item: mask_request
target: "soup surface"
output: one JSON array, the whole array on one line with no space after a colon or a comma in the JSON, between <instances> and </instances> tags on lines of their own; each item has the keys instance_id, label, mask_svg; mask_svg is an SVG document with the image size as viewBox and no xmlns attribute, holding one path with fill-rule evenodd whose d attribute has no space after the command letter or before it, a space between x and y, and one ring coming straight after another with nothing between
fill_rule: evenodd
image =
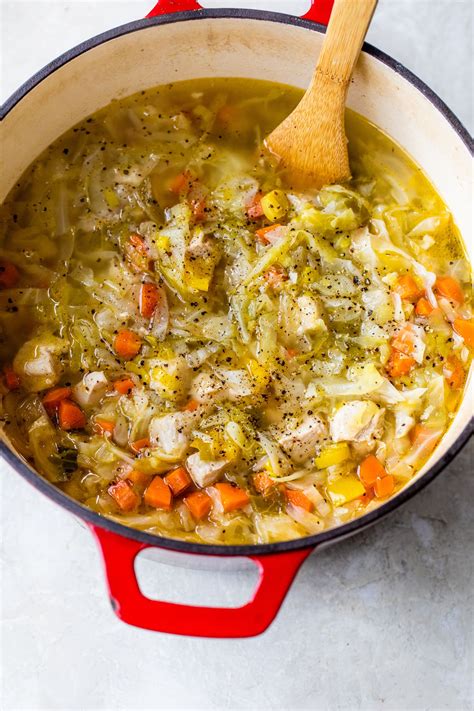
<instances>
[{"instance_id":1,"label":"soup surface","mask_svg":"<svg viewBox=\"0 0 474 711\"><path fill-rule=\"evenodd\" d=\"M162 536L225 544L269 542L309 535L365 514L405 486L429 456L449 426L462 394L474 339L469 269L452 216L421 172L387 137L356 114L347 114L353 180L302 195L286 188L276 164L261 152L262 139L298 103L300 90L264 82L220 78L161 87L115 102L67 132L31 165L1 207L0 262L0 312L1 414L8 438L41 474L71 496L105 516Z\"/></svg>"}]
</instances>

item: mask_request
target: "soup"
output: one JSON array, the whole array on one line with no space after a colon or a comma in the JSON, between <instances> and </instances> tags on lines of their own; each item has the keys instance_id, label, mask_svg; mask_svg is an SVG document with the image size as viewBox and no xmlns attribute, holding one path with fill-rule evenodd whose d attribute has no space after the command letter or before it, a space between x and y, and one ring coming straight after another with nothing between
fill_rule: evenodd
<instances>
[{"instance_id":1,"label":"soup","mask_svg":"<svg viewBox=\"0 0 474 711\"><path fill-rule=\"evenodd\" d=\"M245 544L297 538L342 524L371 510L406 486L444 436L460 401L474 343L470 273L460 238L449 212L419 168L376 127L349 111L347 122L353 177L348 183L299 194L287 187L275 161L262 151L262 139L290 112L302 95L299 90L262 81L219 79L165 85L112 103L63 135L30 166L1 207L0 266L0 344L2 415L5 433L18 451L49 481L96 512L125 524L163 536L208 543Z\"/></svg>"}]
</instances>

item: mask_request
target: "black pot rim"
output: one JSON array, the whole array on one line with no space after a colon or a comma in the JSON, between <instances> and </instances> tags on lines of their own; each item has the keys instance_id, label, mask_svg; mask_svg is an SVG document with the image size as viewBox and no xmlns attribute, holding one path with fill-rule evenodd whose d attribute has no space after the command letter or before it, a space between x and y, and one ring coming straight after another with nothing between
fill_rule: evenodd
<instances>
[{"instance_id":1,"label":"black pot rim","mask_svg":"<svg viewBox=\"0 0 474 711\"><path fill-rule=\"evenodd\" d=\"M246 545L217 545L199 544L155 535L137 530L111 520L87 508L67 495L27 466L4 442L0 441L0 455L22 476L37 489L61 506L89 524L103 528L123 537L134 539L146 545L187 553L219 556L258 556L319 546L351 535L370 526L392 512L419 492L437 476L464 446L474 431L474 416L444 455L418 479L394 497L371 512L341 526L314 535L293 540L266 544ZM215 19L223 18L261 20L293 25L322 33L326 30L325 26L293 16L272 12L253 10L222 9L184 12L138 20L109 30L79 44L51 62L25 82L0 108L0 119L4 119L16 105L42 81L55 71L85 52L101 44L127 34L154 26L204 18ZM400 63L368 43L364 43L363 51L382 62L413 85L438 109L470 151L473 152L473 140L460 121L446 105L427 85Z\"/></svg>"}]
</instances>

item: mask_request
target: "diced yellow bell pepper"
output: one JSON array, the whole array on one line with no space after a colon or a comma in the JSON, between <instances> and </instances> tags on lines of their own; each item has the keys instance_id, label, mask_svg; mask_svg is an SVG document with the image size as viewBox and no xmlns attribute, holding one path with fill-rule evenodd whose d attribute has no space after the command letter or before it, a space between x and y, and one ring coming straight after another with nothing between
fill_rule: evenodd
<instances>
[{"instance_id":1,"label":"diced yellow bell pepper","mask_svg":"<svg viewBox=\"0 0 474 711\"><path fill-rule=\"evenodd\" d=\"M332 502L335 506L341 506L361 496L365 493L365 488L357 477L353 476L345 476L337 479L328 484L326 488L329 496Z\"/></svg>"},{"instance_id":2,"label":"diced yellow bell pepper","mask_svg":"<svg viewBox=\"0 0 474 711\"><path fill-rule=\"evenodd\" d=\"M158 234L155 240L155 245L157 248L165 251L169 249L170 245L170 241L168 236L158 233Z\"/></svg>"},{"instance_id":3,"label":"diced yellow bell pepper","mask_svg":"<svg viewBox=\"0 0 474 711\"><path fill-rule=\"evenodd\" d=\"M247 363L247 368L256 386L257 392L262 392L267 386L270 380L271 376L267 369L263 366L255 359L250 359Z\"/></svg>"},{"instance_id":4,"label":"diced yellow bell pepper","mask_svg":"<svg viewBox=\"0 0 474 711\"><path fill-rule=\"evenodd\" d=\"M195 289L201 291L208 291L211 280L211 275L200 276L187 271L185 275L185 282L190 288Z\"/></svg>"},{"instance_id":5,"label":"diced yellow bell pepper","mask_svg":"<svg viewBox=\"0 0 474 711\"><path fill-rule=\"evenodd\" d=\"M150 385L162 398L172 401L181 396L181 384L179 374L175 372L170 372L164 367L155 366L157 367L152 368L150 374Z\"/></svg>"},{"instance_id":6,"label":"diced yellow bell pepper","mask_svg":"<svg viewBox=\"0 0 474 711\"><path fill-rule=\"evenodd\" d=\"M345 442L335 444L331 445L322 450L319 456L315 458L315 463L318 469L324 469L330 466L336 465L341 463L350 457L350 450L348 444Z\"/></svg>"},{"instance_id":7,"label":"diced yellow bell pepper","mask_svg":"<svg viewBox=\"0 0 474 711\"><path fill-rule=\"evenodd\" d=\"M274 222L284 217L289 207L289 203L285 193L281 190L273 190L266 194L261 200L261 205L265 216L269 221Z\"/></svg>"},{"instance_id":8,"label":"diced yellow bell pepper","mask_svg":"<svg viewBox=\"0 0 474 711\"><path fill-rule=\"evenodd\" d=\"M113 209L118 207L120 205L120 201L115 191L111 188L106 188L103 192L105 200L108 206Z\"/></svg>"}]
</instances>

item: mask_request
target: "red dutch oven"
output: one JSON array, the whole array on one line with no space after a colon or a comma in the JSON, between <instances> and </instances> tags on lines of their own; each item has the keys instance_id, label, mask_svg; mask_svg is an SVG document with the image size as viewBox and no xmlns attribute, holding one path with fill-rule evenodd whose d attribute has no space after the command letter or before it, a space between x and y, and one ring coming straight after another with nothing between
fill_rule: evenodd
<instances>
[{"instance_id":1,"label":"red dutch oven","mask_svg":"<svg viewBox=\"0 0 474 711\"><path fill-rule=\"evenodd\" d=\"M332 0L314 0L303 19L272 12L235 10L203 10L194 0L161 0L145 19L121 26L80 44L37 73L7 101L1 111L4 153L0 190L2 200L23 171L53 140L79 121L115 99L159 84L200 77L229 76L265 79L307 87L332 7ZM113 609L120 619L134 626L168 633L213 637L245 637L260 634L273 620L302 562L316 549L365 529L407 501L437 476L453 458L473 431L472 407L473 381L471 372L463 402L447 434L421 471L400 493L375 510L345 525L297 540L252 546L221 546L189 543L141 532L109 520L75 502L36 473L3 437L0 452L13 468L39 490L88 524L101 550ZM348 96L348 105L372 121L403 146L422 167L448 205L463 235L470 229L471 140L464 128L437 96L413 74L385 54L366 44L357 66ZM141 593L133 566L138 553L148 548L166 549L178 559L192 555L197 568L204 555L237 563L246 556L259 568L259 580L251 601L239 608L197 607L149 599Z\"/></svg>"}]
</instances>

